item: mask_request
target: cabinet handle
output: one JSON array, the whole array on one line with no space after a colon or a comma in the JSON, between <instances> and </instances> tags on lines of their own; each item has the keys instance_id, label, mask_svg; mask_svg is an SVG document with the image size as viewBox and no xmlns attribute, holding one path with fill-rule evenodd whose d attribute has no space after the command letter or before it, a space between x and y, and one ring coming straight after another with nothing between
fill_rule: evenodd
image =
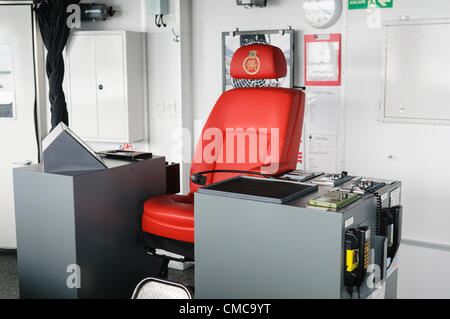
<instances>
[{"instance_id":1,"label":"cabinet handle","mask_svg":"<svg viewBox=\"0 0 450 319\"><path fill-rule=\"evenodd\" d=\"M103 90L103 85L100 84L98 87L99 90Z\"/></svg>"}]
</instances>

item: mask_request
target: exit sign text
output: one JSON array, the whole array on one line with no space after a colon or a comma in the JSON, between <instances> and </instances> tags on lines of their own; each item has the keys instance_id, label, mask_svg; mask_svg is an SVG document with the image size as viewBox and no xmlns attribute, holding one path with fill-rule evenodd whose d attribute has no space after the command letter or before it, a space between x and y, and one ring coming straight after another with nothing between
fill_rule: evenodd
<instances>
[{"instance_id":1,"label":"exit sign text","mask_svg":"<svg viewBox=\"0 0 450 319\"><path fill-rule=\"evenodd\" d=\"M393 1L395 0L349 0L349 10L358 9L364 9L383 8L392 8L393 6Z\"/></svg>"}]
</instances>

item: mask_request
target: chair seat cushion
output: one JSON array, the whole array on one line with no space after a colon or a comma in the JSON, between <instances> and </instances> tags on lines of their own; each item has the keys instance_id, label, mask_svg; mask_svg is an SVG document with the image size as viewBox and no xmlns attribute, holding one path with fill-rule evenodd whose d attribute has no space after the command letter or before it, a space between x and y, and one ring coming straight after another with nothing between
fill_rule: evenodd
<instances>
[{"instance_id":1,"label":"chair seat cushion","mask_svg":"<svg viewBox=\"0 0 450 319\"><path fill-rule=\"evenodd\" d=\"M144 211L142 221L142 228L145 232L159 236L192 243L194 242L194 197L189 195L188 196L176 195L161 195L147 200L144 206Z\"/></svg>"}]
</instances>

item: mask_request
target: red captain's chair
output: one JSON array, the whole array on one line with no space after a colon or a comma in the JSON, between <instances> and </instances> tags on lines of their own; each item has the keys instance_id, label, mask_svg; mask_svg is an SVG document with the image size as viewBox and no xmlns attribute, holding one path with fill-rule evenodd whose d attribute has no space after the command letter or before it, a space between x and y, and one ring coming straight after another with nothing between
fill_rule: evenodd
<instances>
[{"instance_id":1,"label":"red captain's chair","mask_svg":"<svg viewBox=\"0 0 450 319\"><path fill-rule=\"evenodd\" d=\"M249 88L235 88L222 94L211 112L202 132L191 167L191 175L206 171L221 171L208 174L207 184L215 183L235 176L244 174L223 172L223 170L238 170L277 175L296 168L304 114L305 94L300 90L274 87L251 87ZM185 260L194 260L194 195L199 186L191 182L189 195L162 195L150 199L145 203L142 223L146 244L151 254L158 254L156 248L183 256ZM278 79L286 76L287 70L285 56L279 48L263 44L255 44L238 48L231 61L231 77L238 79Z\"/></svg>"}]
</instances>

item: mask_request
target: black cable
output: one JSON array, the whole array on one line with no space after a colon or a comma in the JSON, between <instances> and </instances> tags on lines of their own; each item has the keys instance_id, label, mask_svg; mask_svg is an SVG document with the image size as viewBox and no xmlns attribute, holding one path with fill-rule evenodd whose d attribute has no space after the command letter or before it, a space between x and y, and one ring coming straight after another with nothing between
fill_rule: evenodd
<instances>
[{"instance_id":1,"label":"black cable","mask_svg":"<svg viewBox=\"0 0 450 319\"><path fill-rule=\"evenodd\" d=\"M373 191L369 191L376 199L376 234L380 236L386 236L386 228L384 216L382 216L382 201L381 197L377 192ZM389 270L392 264L393 260L391 256L390 262L386 269Z\"/></svg>"},{"instance_id":2,"label":"black cable","mask_svg":"<svg viewBox=\"0 0 450 319\"><path fill-rule=\"evenodd\" d=\"M38 101L37 103L38 95L38 88L37 83L36 72L37 68L35 58L34 60L35 50L35 45L34 41L32 41L33 51L33 59L34 83L35 92L34 111L34 122L35 136L37 147L37 157L38 163L41 163L41 146L39 128L39 123L38 118L39 120L38 111ZM34 34L35 32L34 23L31 23L32 27L32 33ZM33 6L31 6L32 16L32 20L34 17Z\"/></svg>"},{"instance_id":3,"label":"black cable","mask_svg":"<svg viewBox=\"0 0 450 319\"><path fill-rule=\"evenodd\" d=\"M353 291L352 287L348 287L347 290L348 294L349 292L350 299L353 299Z\"/></svg>"},{"instance_id":4,"label":"black cable","mask_svg":"<svg viewBox=\"0 0 450 319\"><path fill-rule=\"evenodd\" d=\"M160 20L159 20L161 25L164 27L168 26L167 25L164 21L163 19L164 15L162 13L160 16Z\"/></svg>"},{"instance_id":5,"label":"black cable","mask_svg":"<svg viewBox=\"0 0 450 319\"><path fill-rule=\"evenodd\" d=\"M251 171L237 170L209 170L211 171L206 171L195 173L197 174L204 175L202 174L217 173L238 173L254 175L261 176L268 178L272 178L274 177L266 174Z\"/></svg>"},{"instance_id":6,"label":"black cable","mask_svg":"<svg viewBox=\"0 0 450 319\"><path fill-rule=\"evenodd\" d=\"M390 262L387 268L387 270L389 270L393 262L393 258L390 258Z\"/></svg>"},{"instance_id":7,"label":"black cable","mask_svg":"<svg viewBox=\"0 0 450 319\"><path fill-rule=\"evenodd\" d=\"M158 23L158 15L155 15L155 24L158 28L161 27L161 24Z\"/></svg>"},{"instance_id":8,"label":"black cable","mask_svg":"<svg viewBox=\"0 0 450 319\"><path fill-rule=\"evenodd\" d=\"M386 236L384 226L383 228L384 223L382 213L382 201L381 197L376 191L372 191L368 190L368 193L372 194L376 200L376 234L380 236Z\"/></svg>"},{"instance_id":9,"label":"black cable","mask_svg":"<svg viewBox=\"0 0 450 319\"><path fill-rule=\"evenodd\" d=\"M37 93L36 95L34 105L34 119L35 133L37 148L37 157L38 163L41 163L41 145L39 135L40 137L39 130L38 116L37 97Z\"/></svg>"},{"instance_id":10,"label":"black cable","mask_svg":"<svg viewBox=\"0 0 450 319\"><path fill-rule=\"evenodd\" d=\"M251 171L237 170L210 170L208 171L204 171L195 173L191 175L191 180L194 184L201 185L206 185L207 177L203 175L205 174L216 173L236 173L261 176L268 178L273 178L275 177L265 174Z\"/></svg>"}]
</instances>

